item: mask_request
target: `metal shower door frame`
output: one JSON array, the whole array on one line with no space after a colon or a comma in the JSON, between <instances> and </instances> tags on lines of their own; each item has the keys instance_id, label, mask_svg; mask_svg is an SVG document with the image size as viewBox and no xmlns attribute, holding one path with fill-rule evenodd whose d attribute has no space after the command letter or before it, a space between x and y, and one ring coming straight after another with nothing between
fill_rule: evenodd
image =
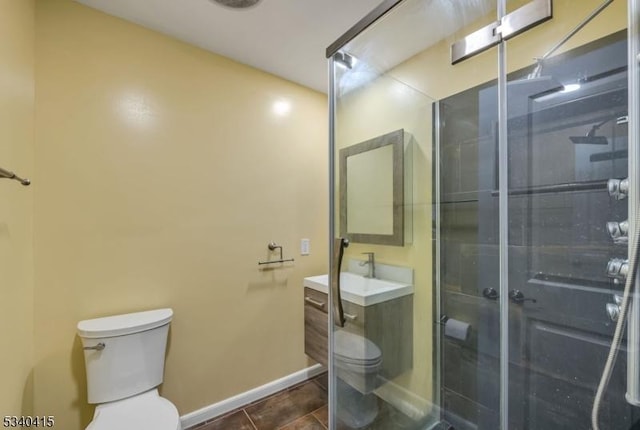
<instances>
[{"instance_id":1,"label":"metal shower door frame","mask_svg":"<svg viewBox=\"0 0 640 430\"><path fill-rule=\"evenodd\" d=\"M640 0L628 0L628 101L629 105L628 114L629 118L628 129L628 176L629 182L628 209L629 231L632 232L636 231L635 222L640 201L640 164L638 158L640 154L639 142L640 134L639 126L640 122L640 68L638 64L640 60ZM626 398L629 403L635 406L640 406L640 280L636 279L636 283L633 292L627 330L628 339L627 376L627 389ZM634 238L630 238L628 245L628 255L631 256Z\"/></svg>"},{"instance_id":2,"label":"metal shower door frame","mask_svg":"<svg viewBox=\"0 0 640 430\"><path fill-rule=\"evenodd\" d=\"M335 73L336 69L334 59L335 52L329 56L328 66L329 84L329 146L328 150L329 168L329 232L328 236L329 248L329 258L328 262L329 272L329 285L333 285L334 261L334 257L336 250L334 246L336 234L336 226L335 199L336 195L335 186L335 174L336 170L335 161L335 126L336 114ZM328 401L329 411L328 418L329 429L336 429L336 419L334 411L336 411L336 388L333 382L335 380L334 351L334 332L333 328L335 324L334 311L329 311L328 316L328 377L329 381L328 386ZM332 304L334 300L332 288L329 288L328 295L328 302Z\"/></svg>"},{"instance_id":3,"label":"metal shower door frame","mask_svg":"<svg viewBox=\"0 0 640 430\"><path fill-rule=\"evenodd\" d=\"M543 23L552 18L552 0L533 0L510 13L506 13L506 6L503 1L499 0L497 6L497 21L490 24L472 33L451 45L451 64L454 65L483 52L538 25Z\"/></svg>"},{"instance_id":4,"label":"metal shower door frame","mask_svg":"<svg viewBox=\"0 0 640 430\"><path fill-rule=\"evenodd\" d=\"M508 114L507 105L508 101L507 94L507 61L506 40L502 39L498 45L498 167L499 215L499 235L498 239L499 253L499 295L500 331L500 430L508 430L509 402L509 300L508 296L509 288L508 282L509 276L509 255L508 251L509 235L508 188L509 170L507 122ZM497 18L501 23L507 11L506 0L498 0L497 10L498 14Z\"/></svg>"}]
</instances>

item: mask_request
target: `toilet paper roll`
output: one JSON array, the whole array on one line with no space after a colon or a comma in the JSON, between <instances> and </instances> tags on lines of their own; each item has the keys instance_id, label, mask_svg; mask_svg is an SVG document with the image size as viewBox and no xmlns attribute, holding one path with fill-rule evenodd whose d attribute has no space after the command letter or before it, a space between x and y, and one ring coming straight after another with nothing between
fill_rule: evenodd
<instances>
[{"instance_id":1,"label":"toilet paper roll","mask_svg":"<svg viewBox=\"0 0 640 430\"><path fill-rule=\"evenodd\" d=\"M470 324L457 320L450 318L448 318L445 323L445 327L444 332L445 336L462 341L466 341L469 335L470 329L471 328Z\"/></svg>"}]
</instances>

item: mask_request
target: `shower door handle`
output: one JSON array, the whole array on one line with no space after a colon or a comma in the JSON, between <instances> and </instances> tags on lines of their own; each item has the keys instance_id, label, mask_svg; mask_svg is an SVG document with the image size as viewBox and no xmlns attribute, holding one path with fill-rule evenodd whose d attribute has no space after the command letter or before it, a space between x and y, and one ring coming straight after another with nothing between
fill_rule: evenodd
<instances>
[{"instance_id":1,"label":"shower door handle","mask_svg":"<svg viewBox=\"0 0 640 430\"><path fill-rule=\"evenodd\" d=\"M522 304L526 301L530 301L536 304L537 300L533 298L526 298L523 293L519 290L514 289L514 290L509 291L509 298L513 304Z\"/></svg>"},{"instance_id":2,"label":"shower door handle","mask_svg":"<svg viewBox=\"0 0 640 430\"><path fill-rule=\"evenodd\" d=\"M494 288L488 287L482 291L483 298L484 297L491 300L496 300L500 297L498 293Z\"/></svg>"},{"instance_id":3,"label":"shower door handle","mask_svg":"<svg viewBox=\"0 0 640 430\"><path fill-rule=\"evenodd\" d=\"M341 266L344 252L344 248L348 247L349 241L345 238L339 238L334 239L334 257L331 276L331 285L334 319L335 324L340 327L344 327L345 321L345 317L341 299L340 278Z\"/></svg>"}]
</instances>

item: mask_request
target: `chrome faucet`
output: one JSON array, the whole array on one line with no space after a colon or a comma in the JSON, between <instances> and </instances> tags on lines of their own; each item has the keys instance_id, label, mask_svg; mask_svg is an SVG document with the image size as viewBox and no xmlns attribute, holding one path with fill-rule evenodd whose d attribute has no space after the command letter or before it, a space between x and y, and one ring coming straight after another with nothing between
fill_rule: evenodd
<instances>
[{"instance_id":1,"label":"chrome faucet","mask_svg":"<svg viewBox=\"0 0 640 430\"><path fill-rule=\"evenodd\" d=\"M368 265L368 274L364 276L367 278L375 278L375 260L374 253L372 252L364 252L363 254L368 256L368 260L360 262L359 265L362 266Z\"/></svg>"}]
</instances>

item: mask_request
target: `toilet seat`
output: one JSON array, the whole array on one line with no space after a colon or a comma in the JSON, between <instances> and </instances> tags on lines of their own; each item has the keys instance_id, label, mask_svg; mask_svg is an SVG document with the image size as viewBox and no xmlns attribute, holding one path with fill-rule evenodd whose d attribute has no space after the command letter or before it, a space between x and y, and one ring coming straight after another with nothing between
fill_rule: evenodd
<instances>
[{"instance_id":1,"label":"toilet seat","mask_svg":"<svg viewBox=\"0 0 640 430\"><path fill-rule=\"evenodd\" d=\"M93 420L85 430L181 430L180 418L177 409L170 401L159 396L157 388L126 399L98 405L95 412Z\"/></svg>"},{"instance_id":2,"label":"toilet seat","mask_svg":"<svg viewBox=\"0 0 640 430\"><path fill-rule=\"evenodd\" d=\"M352 371L367 373L376 372L379 368L382 361L382 354L380 348L374 343L365 337L361 336L341 330L337 330L334 334L334 355L336 365Z\"/></svg>"}]
</instances>

